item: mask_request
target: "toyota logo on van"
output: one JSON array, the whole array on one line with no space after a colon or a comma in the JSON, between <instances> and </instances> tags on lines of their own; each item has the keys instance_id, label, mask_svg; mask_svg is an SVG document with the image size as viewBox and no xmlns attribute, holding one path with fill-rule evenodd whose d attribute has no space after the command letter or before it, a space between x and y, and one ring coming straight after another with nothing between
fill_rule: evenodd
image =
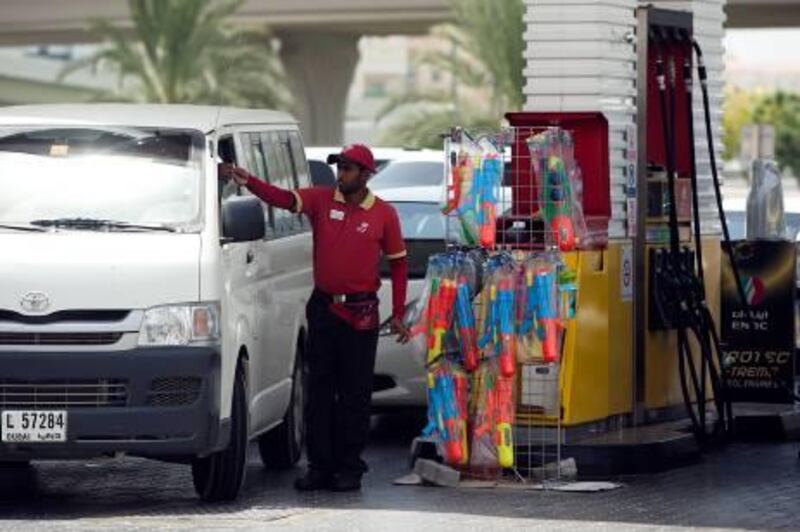
<instances>
[{"instance_id":1,"label":"toyota logo on van","mask_svg":"<svg viewBox=\"0 0 800 532\"><path fill-rule=\"evenodd\" d=\"M20 305L23 310L30 312L42 312L46 310L50 307L50 300L48 296L41 292L29 292L23 296L20 302Z\"/></svg>"}]
</instances>

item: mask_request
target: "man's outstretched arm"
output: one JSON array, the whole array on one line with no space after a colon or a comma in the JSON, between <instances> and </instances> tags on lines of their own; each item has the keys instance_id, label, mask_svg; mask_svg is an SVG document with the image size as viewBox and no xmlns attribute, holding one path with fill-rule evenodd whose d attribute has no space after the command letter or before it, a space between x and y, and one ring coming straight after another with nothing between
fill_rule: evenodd
<instances>
[{"instance_id":1,"label":"man's outstretched arm","mask_svg":"<svg viewBox=\"0 0 800 532\"><path fill-rule=\"evenodd\" d=\"M237 166L223 163L219 165L219 174L222 178L229 179L233 179L237 184L247 187L249 191L271 206L296 212L300 211L298 208L299 196L294 192L271 185L253 176L246 170Z\"/></svg>"}]
</instances>

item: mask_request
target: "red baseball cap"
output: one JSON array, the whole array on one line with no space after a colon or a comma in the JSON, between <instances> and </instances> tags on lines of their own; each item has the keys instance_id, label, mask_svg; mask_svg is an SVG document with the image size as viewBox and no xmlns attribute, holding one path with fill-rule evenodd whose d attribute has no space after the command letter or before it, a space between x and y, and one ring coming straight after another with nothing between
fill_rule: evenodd
<instances>
[{"instance_id":1,"label":"red baseball cap","mask_svg":"<svg viewBox=\"0 0 800 532\"><path fill-rule=\"evenodd\" d=\"M328 164L334 164L343 160L355 163L369 171L375 173L376 169L374 157L370 149L365 144L351 144L343 148L339 154L330 154L327 159Z\"/></svg>"}]
</instances>

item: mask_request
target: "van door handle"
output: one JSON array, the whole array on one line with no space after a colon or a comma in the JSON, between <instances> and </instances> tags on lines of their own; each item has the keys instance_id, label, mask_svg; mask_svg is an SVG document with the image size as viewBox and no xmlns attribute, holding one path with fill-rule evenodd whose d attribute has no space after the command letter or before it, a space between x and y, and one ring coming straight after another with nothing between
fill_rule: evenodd
<instances>
[{"instance_id":1,"label":"van door handle","mask_svg":"<svg viewBox=\"0 0 800 532\"><path fill-rule=\"evenodd\" d=\"M255 259L255 256L252 250L248 250L246 254L246 263L249 264L253 263Z\"/></svg>"}]
</instances>

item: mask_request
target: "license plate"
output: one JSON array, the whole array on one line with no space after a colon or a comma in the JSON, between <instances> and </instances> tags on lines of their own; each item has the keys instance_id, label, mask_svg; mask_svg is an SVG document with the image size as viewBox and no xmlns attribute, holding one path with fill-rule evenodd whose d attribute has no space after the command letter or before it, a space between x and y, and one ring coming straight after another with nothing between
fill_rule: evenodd
<instances>
[{"instance_id":1,"label":"license plate","mask_svg":"<svg viewBox=\"0 0 800 532\"><path fill-rule=\"evenodd\" d=\"M67 433L67 412L50 410L22 411L2 411L1 417L2 421L2 442L15 443L44 442L65 442Z\"/></svg>"}]
</instances>

